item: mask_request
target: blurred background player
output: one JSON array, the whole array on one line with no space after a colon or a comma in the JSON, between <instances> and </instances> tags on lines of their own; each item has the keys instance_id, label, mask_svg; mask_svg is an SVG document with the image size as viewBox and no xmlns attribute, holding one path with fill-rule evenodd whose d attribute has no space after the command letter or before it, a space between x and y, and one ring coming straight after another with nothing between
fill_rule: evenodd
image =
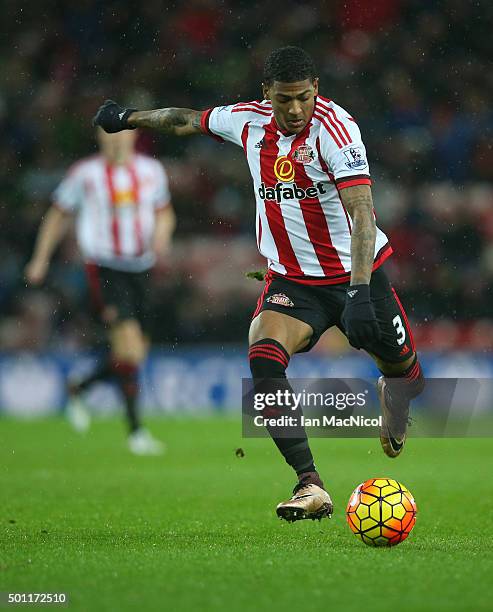
<instances>
[{"instance_id":1,"label":"blurred background player","mask_svg":"<svg viewBox=\"0 0 493 612\"><path fill-rule=\"evenodd\" d=\"M93 308L107 328L110 348L108 355L91 375L84 379L69 384L67 414L75 428L85 430L89 425L89 417L79 397L92 383L107 379L115 381L124 399L129 432L128 442L130 450L136 454L160 454L165 447L141 426L137 404L139 367L146 358L148 343L144 330L150 272L157 258L167 254L175 224L175 216L171 206L167 175L162 164L153 158L134 152L137 132L127 131L111 135L97 128L97 138L101 153L77 162L70 169L54 193L52 205L41 224L32 257L25 270L26 278L31 285L39 285L45 280L53 253L68 230L72 216L76 216L76 230L78 245L84 259Z\"/></svg>"},{"instance_id":2,"label":"blurred background player","mask_svg":"<svg viewBox=\"0 0 493 612\"><path fill-rule=\"evenodd\" d=\"M249 336L249 361L256 392L268 393L291 389L285 371L293 354L311 350L324 332L335 326L344 333L353 347L365 350L374 360L382 375L377 386L383 417L380 439L384 452L390 457L398 457L405 443L410 401L422 392L424 380L407 317L381 265L393 253L387 237L376 225L366 151L355 119L333 101L319 94L317 73L311 56L300 47L288 46L272 51L265 61L262 87L263 100L217 107L201 112L190 109L166 108L147 111L124 109L110 99L100 107L93 122L110 133L141 127L152 128L179 136L204 134L241 146L246 155L256 194L257 247L268 262L265 287L253 316ZM298 478L292 498L277 505L277 515L289 521L318 518L332 515L332 502L317 471L304 427L300 425L288 436L278 428L267 427L273 441ZM291 408L277 404L271 417Z\"/></svg>"}]
</instances>

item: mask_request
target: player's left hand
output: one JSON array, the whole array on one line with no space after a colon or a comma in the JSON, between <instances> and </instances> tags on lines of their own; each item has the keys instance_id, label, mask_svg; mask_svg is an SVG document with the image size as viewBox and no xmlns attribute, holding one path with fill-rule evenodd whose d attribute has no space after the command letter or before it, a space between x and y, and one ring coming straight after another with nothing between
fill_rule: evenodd
<instances>
[{"instance_id":1,"label":"player's left hand","mask_svg":"<svg viewBox=\"0 0 493 612\"><path fill-rule=\"evenodd\" d=\"M104 104L100 106L92 121L94 127L99 126L108 133L114 133L129 129L135 129L135 127L128 125L128 117L137 109L123 108L113 100L106 100Z\"/></svg>"},{"instance_id":2,"label":"player's left hand","mask_svg":"<svg viewBox=\"0 0 493 612\"><path fill-rule=\"evenodd\" d=\"M346 303L341 318L349 343L355 348L359 349L368 347L381 338L381 332L376 318L375 311L370 299L370 290L369 285L362 284L349 286L346 296Z\"/></svg>"},{"instance_id":3,"label":"player's left hand","mask_svg":"<svg viewBox=\"0 0 493 612\"><path fill-rule=\"evenodd\" d=\"M35 257L26 265L25 270L25 277L29 285L38 286L42 284L45 280L48 272L49 266L49 262Z\"/></svg>"}]
</instances>

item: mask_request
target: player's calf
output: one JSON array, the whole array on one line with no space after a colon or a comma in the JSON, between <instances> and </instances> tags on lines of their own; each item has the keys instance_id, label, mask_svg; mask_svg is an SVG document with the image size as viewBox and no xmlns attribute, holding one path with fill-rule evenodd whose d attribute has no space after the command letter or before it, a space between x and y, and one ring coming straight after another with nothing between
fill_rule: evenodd
<instances>
[{"instance_id":1,"label":"player's calf","mask_svg":"<svg viewBox=\"0 0 493 612\"><path fill-rule=\"evenodd\" d=\"M277 510L277 515L289 521L311 518L315 519L330 515L332 511L332 503L316 470L304 427L301 424L287 431L267 425L271 437L288 464L296 471L299 479L291 499L278 505ZM293 392L286 377L286 369L290 358L289 354L280 343L271 338L266 338L252 344L249 350L249 360L256 393L274 393L279 390ZM291 416L300 417L301 413L299 409L293 412L291 406L287 407L277 405L269 409L269 416L273 417L282 415L288 409Z\"/></svg>"},{"instance_id":2,"label":"player's calf","mask_svg":"<svg viewBox=\"0 0 493 612\"><path fill-rule=\"evenodd\" d=\"M139 388L139 367L146 355L146 342L139 322L135 319L123 319L113 326L110 333L111 347L111 373L124 398L125 409L130 435L142 428L137 404L137 399Z\"/></svg>"},{"instance_id":3,"label":"player's calf","mask_svg":"<svg viewBox=\"0 0 493 612\"><path fill-rule=\"evenodd\" d=\"M249 351L249 361L256 394L261 393L275 393L279 390L293 392L286 376L286 370L290 357L288 353L280 343L270 337L251 344ZM298 475L308 472L316 472L311 452L304 427L300 425L287 431L269 425L267 428L273 440L289 465L295 470ZM296 416L290 408L279 404L264 410L265 416L278 417L288 410L291 416Z\"/></svg>"}]
</instances>

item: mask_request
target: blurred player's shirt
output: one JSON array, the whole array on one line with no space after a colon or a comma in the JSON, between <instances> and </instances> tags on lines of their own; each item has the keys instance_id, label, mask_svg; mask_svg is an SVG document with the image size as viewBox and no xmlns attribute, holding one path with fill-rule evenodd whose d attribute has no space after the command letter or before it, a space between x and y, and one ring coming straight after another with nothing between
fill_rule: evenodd
<instances>
[{"instance_id":1,"label":"blurred player's shirt","mask_svg":"<svg viewBox=\"0 0 493 612\"><path fill-rule=\"evenodd\" d=\"M299 282L314 284L340 283L350 279L352 222L339 197L339 189L355 185L371 185L368 163L359 128L354 120L345 110L328 99L318 96L313 116L303 132L297 135L284 134L278 127L273 115L270 101L249 102L209 109L202 114L202 129L214 137L235 143L244 149L253 179L257 207L256 218L257 242L260 252L267 258L270 270ZM384 233L377 228L374 263L374 270L391 254L392 250Z\"/></svg>"},{"instance_id":2,"label":"blurred player's shirt","mask_svg":"<svg viewBox=\"0 0 493 612\"><path fill-rule=\"evenodd\" d=\"M153 158L136 153L128 164L122 165L111 165L99 154L74 164L53 194L54 204L63 210L76 214L76 227L78 243L83 257L86 261L115 269L138 273L152 267L156 259L151 247L155 224L155 212L169 205L170 197L167 175L162 165Z\"/></svg>"}]
</instances>

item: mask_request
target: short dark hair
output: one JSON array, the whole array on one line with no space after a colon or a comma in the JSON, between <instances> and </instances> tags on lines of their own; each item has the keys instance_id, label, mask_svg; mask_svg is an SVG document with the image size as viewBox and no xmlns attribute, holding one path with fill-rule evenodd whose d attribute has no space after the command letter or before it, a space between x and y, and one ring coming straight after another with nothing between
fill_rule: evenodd
<instances>
[{"instance_id":1,"label":"short dark hair","mask_svg":"<svg viewBox=\"0 0 493 612\"><path fill-rule=\"evenodd\" d=\"M272 51L265 61L263 80L266 85L270 85L275 81L288 83L310 79L312 82L316 77L316 70L314 62L311 56L304 49L294 46L285 46Z\"/></svg>"}]
</instances>

